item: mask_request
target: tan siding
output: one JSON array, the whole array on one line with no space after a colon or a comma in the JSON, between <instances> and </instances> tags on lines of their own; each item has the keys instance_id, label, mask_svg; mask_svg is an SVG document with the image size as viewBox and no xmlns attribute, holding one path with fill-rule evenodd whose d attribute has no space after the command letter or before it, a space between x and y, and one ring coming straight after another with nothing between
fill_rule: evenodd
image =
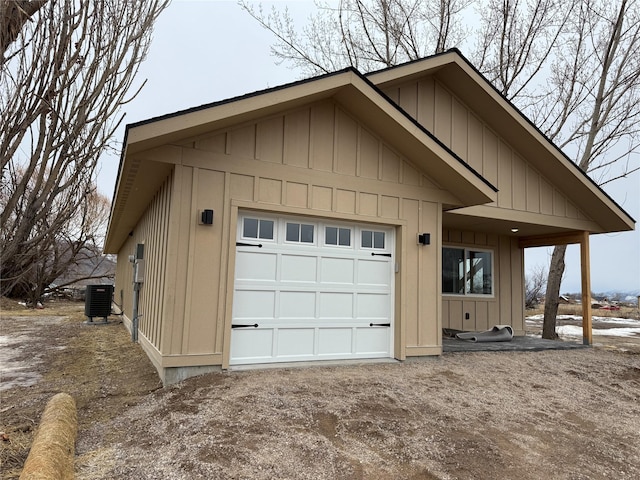
<instances>
[{"instance_id":1,"label":"tan siding","mask_svg":"<svg viewBox=\"0 0 640 480\"><path fill-rule=\"evenodd\" d=\"M374 217L378 215L378 195L362 192L360 194L359 209L358 213L362 215Z\"/></svg>"},{"instance_id":2,"label":"tan siding","mask_svg":"<svg viewBox=\"0 0 640 480\"><path fill-rule=\"evenodd\" d=\"M517 210L526 210L526 163L520 156L516 155L512 158L513 166L512 170L513 174L512 180L513 204L513 208Z\"/></svg>"},{"instance_id":3,"label":"tan siding","mask_svg":"<svg viewBox=\"0 0 640 480\"><path fill-rule=\"evenodd\" d=\"M494 185L498 185L498 138L496 134L487 127L485 127L483 141L483 165L482 174L488 181Z\"/></svg>"},{"instance_id":4,"label":"tan siding","mask_svg":"<svg viewBox=\"0 0 640 480\"><path fill-rule=\"evenodd\" d=\"M445 301L448 303L448 307L449 315L448 322L443 319L443 327L458 330L464 330L463 319L463 300L451 299Z\"/></svg>"},{"instance_id":5,"label":"tan siding","mask_svg":"<svg viewBox=\"0 0 640 480\"><path fill-rule=\"evenodd\" d=\"M242 200L253 201L254 197L254 187L255 177L246 175L231 174L231 178L230 185L231 193L234 197Z\"/></svg>"},{"instance_id":6,"label":"tan siding","mask_svg":"<svg viewBox=\"0 0 640 480\"><path fill-rule=\"evenodd\" d=\"M405 326L405 336L407 345L411 346L415 346L419 344L418 339L420 335L419 315L422 296L424 275L427 274L419 260L426 252L415 248L406 248L404 252L406 264L404 266L403 277L406 281L407 286L412 286L415 288L406 288L404 300L404 314L406 319ZM409 225L420 225L420 203L418 200L406 199L402 199L402 217L407 220ZM411 238L407 238L407 243L412 243Z\"/></svg>"},{"instance_id":7,"label":"tan siding","mask_svg":"<svg viewBox=\"0 0 640 480\"><path fill-rule=\"evenodd\" d=\"M338 109L336 129L336 165L335 172L346 175L355 176L356 172L358 137L358 124L343 112Z\"/></svg>"},{"instance_id":8,"label":"tan siding","mask_svg":"<svg viewBox=\"0 0 640 480\"><path fill-rule=\"evenodd\" d=\"M418 83L418 104L416 108L418 113L417 119L425 128L431 132L434 132L435 106L435 81L431 78L426 78Z\"/></svg>"},{"instance_id":9,"label":"tan siding","mask_svg":"<svg viewBox=\"0 0 640 480\"><path fill-rule=\"evenodd\" d=\"M448 90L442 87L441 83L436 83L435 88L435 119L434 132L438 139L447 146L451 148L452 138L451 140L452 126L452 95Z\"/></svg>"},{"instance_id":10,"label":"tan siding","mask_svg":"<svg viewBox=\"0 0 640 480\"><path fill-rule=\"evenodd\" d=\"M380 217L395 219L399 218L399 197L394 197L386 196L382 195L381 198L381 208Z\"/></svg>"},{"instance_id":11,"label":"tan siding","mask_svg":"<svg viewBox=\"0 0 640 480\"><path fill-rule=\"evenodd\" d=\"M257 124L256 153L256 158L262 160L270 162L279 163L283 163L283 140L284 130L282 117L278 117L272 119L266 120Z\"/></svg>"},{"instance_id":12,"label":"tan siding","mask_svg":"<svg viewBox=\"0 0 640 480\"><path fill-rule=\"evenodd\" d=\"M437 238L441 229L439 224L441 221L440 216L441 206L431 202L421 202L421 219L418 231L432 233L431 245L418 247L421 257L421 265L422 269L419 293L420 301L420 308L418 316L418 320L420 327L419 336L416 341L417 345L426 345L431 346L440 344L441 330L442 326L440 317L441 305L439 300L441 270L439 266L439 258L437 246L438 242ZM417 240L413 240L412 247Z\"/></svg>"},{"instance_id":13,"label":"tan siding","mask_svg":"<svg viewBox=\"0 0 640 480\"><path fill-rule=\"evenodd\" d=\"M328 187L312 186L312 201L311 203L312 209L322 211L331 211L332 207L333 189Z\"/></svg>"},{"instance_id":14,"label":"tan siding","mask_svg":"<svg viewBox=\"0 0 640 480\"><path fill-rule=\"evenodd\" d=\"M404 161L401 166L401 183L408 185L413 185L417 186L421 185L421 181L423 177L419 170L409 163ZM433 188L433 186L431 183L430 187Z\"/></svg>"},{"instance_id":15,"label":"tan siding","mask_svg":"<svg viewBox=\"0 0 640 480\"><path fill-rule=\"evenodd\" d=\"M432 77L428 77L391 88L385 92L398 102L401 107L412 115L428 130L432 132L446 145L490 182L498 188L498 203L493 205L501 208L525 211L568 218L589 219L588 215L575 206L568 206L566 196L562 193L562 186L556 186L553 195L549 188L553 179L545 178L526 161L527 152L518 152L482 119L492 112L473 112L442 83ZM416 105L410 104L415 99Z\"/></svg>"},{"instance_id":16,"label":"tan siding","mask_svg":"<svg viewBox=\"0 0 640 480\"><path fill-rule=\"evenodd\" d=\"M467 147L469 138L468 113L468 109L454 97L453 102L453 119L452 142L451 148L456 154L462 158L468 158L468 152Z\"/></svg>"},{"instance_id":17,"label":"tan siding","mask_svg":"<svg viewBox=\"0 0 640 480\"><path fill-rule=\"evenodd\" d=\"M383 147L382 152L382 175L381 177L383 181L398 183L400 178L400 158L394 151L387 147Z\"/></svg>"},{"instance_id":18,"label":"tan siding","mask_svg":"<svg viewBox=\"0 0 640 480\"><path fill-rule=\"evenodd\" d=\"M311 168L318 170L332 172L333 168L335 120L335 110L334 105L327 103L322 103L314 106L311 110Z\"/></svg>"},{"instance_id":19,"label":"tan siding","mask_svg":"<svg viewBox=\"0 0 640 480\"><path fill-rule=\"evenodd\" d=\"M518 248L516 239L506 236L489 235L478 233L443 229L443 244L472 248L490 249L493 253L494 270L493 275L494 295L488 298L443 295L443 312L442 323L445 328L473 331L482 331L498 324L510 324L518 334L524 334L523 289L523 269L524 255L523 250ZM465 319L465 314L469 314L469 319Z\"/></svg>"},{"instance_id":20,"label":"tan siding","mask_svg":"<svg viewBox=\"0 0 640 480\"><path fill-rule=\"evenodd\" d=\"M336 195L337 199L336 211L343 213L350 213L352 214L356 212L356 192L351 190L337 189Z\"/></svg>"},{"instance_id":21,"label":"tan siding","mask_svg":"<svg viewBox=\"0 0 640 480\"><path fill-rule=\"evenodd\" d=\"M304 184L295 182L286 182L286 199L285 204L289 206L299 207L304 208L308 207L309 188L308 184Z\"/></svg>"},{"instance_id":22,"label":"tan siding","mask_svg":"<svg viewBox=\"0 0 640 480\"><path fill-rule=\"evenodd\" d=\"M359 171L360 176L371 179L379 179L380 157L380 141L373 135L366 130L361 129L360 138L360 148Z\"/></svg>"},{"instance_id":23,"label":"tan siding","mask_svg":"<svg viewBox=\"0 0 640 480\"><path fill-rule=\"evenodd\" d=\"M282 181L274 179L266 178L259 178L259 196L258 198L260 202L275 204L282 204Z\"/></svg>"},{"instance_id":24,"label":"tan siding","mask_svg":"<svg viewBox=\"0 0 640 480\"><path fill-rule=\"evenodd\" d=\"M484 128L482 123L478 117L472 114L468 116L469 124L468 158L462 157L464 159L468 162L471 167L479 173L482 173L483 165L483 132Z\"/></svg>"},{"instance_id":25,"label":"tan siding","mask_svg":"<svg viewBox=\"0 0 640 480\"><path fill-rule=\"evenodd\" d=\"M556 189L554 189L553 196L553 214L557 216L562 216L562 217L566 216L566 199L562 193Z\"/></svg>"},{"instance_id":26,"label":"tan siding","mask_svg":"<svg viewBox=\"0 0 640 480\"><path fill-rule=\"evenodd\" d=\"M503 142L500 142L499 147L498 170L498 184L501 186L498 192L498 206L505 208L513 208L512 174L512 151L510 147Z\"/></svg>"},{"instance_id":27,"label":"tan siding","mask_svg":"<svg viewBox=\"0 0 640 480\"><path fill-rule=\"evenodd\" d=\"M197 140L195 143L195 148L202 150L210 151L216 153L227 153L226 142L226 134L222 134L218 134L214 136Z\"/></svg>"},{"instance_id":28,"label":"tan siding","mask_svg":"<svg viewBox=\"0 0 640 480\"><path fill-rule=\"evenodd\" d=\"M410 115L415 118L417 117L418 95L417 88L417 84L411 84L404 86L399 89L399 101L396 102Z\"/></svg>"},{"instance_id":29,"label":"tan siding","mask_svg":"<svg viewBox=\"0 0 640 480\"><path fill-rule=\"evenodd\" d=\"M229 148L232 155L255 158L256 154L256 146L255 142L256 132L256 125L250 125L234 130L228 131Z\"/></svg>"},{"instance_id":30,"label":"tan siding","mask_svg":"<svg viewBox=\"0 0 640 480\"><path fill-rule=\"evenodd\" d=\"M189 287L185 307L185 327L182 353L187 352L191 354L217 353L216 348L216 307L219 301L218 274L222 267L220 254L216 252L222 252L222 226L225 220L223 217L225 177L224 173L201 169L194 169L195 190L197 190L191 210L197 212L209 207L214 210L214 225L199 225L196 221L192 221L192 238L189 259L188 283Z\"/></svg>"},{"instance_id":31,"label":"tan siding","mask_svg":"<svg viewBox=\"0 0 640 480\"><path fill-rule=\"evenodd\" d=\"M133 272L132 264L128 260L129 255L134 254L136 244L140 243L144 244L145 252L145 280L141 288L138 310L140 335L144 336L156 349L160 348L160 335L164 313L165 277L166 270L167 236L168 232L166 218L171 198L171 177L162 186L156 194L126 243L121 248L118 254L116 281L116 299L123 298L123 311L129 320L133 320L133 288L132 284Z\"/></svg>"},{"instance_id":32,"label":"tan siding","mask_svg":"<svg viewBox=\"0 0 640 480\"><path fill-rule=\"evenodd\" d=\"M543 178L540 185L540 210L542 214L549 215L553 215L553 188L551 184Z\"/></svg>"},{"instance_id":33,"label":"tan siding","mask_svg":"<svg viewBox=\"0 0 640 480\"><path fill-rule=\"evenodd\" d=\"M287 114L284 118L284 140L283 153L284 157L283 162L288 165L306 168L309 167L310 131L310 113L308 109Z\"/></svg>"},{"instance_id":34,"label":"tan siding","mask_svg":"<svg viewBox=\"0 0 640 480\"><path fill-rule=\"evenodd\" d=\"M526 174L526 180L527 184L526 193L527 193L526 210L530 212L539 213L540 211L540 175L532 168L528 166Z\"/></svg>"}]
</instances>

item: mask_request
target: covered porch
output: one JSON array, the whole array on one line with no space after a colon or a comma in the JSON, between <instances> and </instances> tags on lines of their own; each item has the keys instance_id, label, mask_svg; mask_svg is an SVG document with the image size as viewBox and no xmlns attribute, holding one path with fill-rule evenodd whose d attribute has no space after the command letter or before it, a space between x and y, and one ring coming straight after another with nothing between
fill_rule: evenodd
<instances>
[{"instance_id":1,"label":"covered porch","mask_svg":"<svg viewBox=\"0 0 640 480\"><path fill-rule=\"evenodd\" d=\"M456 353L479 352L489 351L492 352L515 352L557 350L567 350L587 348L589 345L559 340L549 340L538 337L525 335L519 336L514 336L511 341L503 342L472 342L458 339L448 336L443 335L443 354Z\"/></svg>"}]
</instances>

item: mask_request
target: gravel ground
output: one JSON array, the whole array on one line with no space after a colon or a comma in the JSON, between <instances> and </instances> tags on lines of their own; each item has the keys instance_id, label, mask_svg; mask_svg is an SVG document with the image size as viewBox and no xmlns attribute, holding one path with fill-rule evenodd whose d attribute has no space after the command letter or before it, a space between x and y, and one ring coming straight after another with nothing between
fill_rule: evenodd
<instances>
[{"instance_id":1,"label":"gravel ground","mask_svg":"<svg viewBox=\"0 0 640 480\"><path fill-rule=\"evenodd\" d=\"M16 445L23 436L27 442L45 402L57 391L71 392L78 404L80 428L76 449L76 479L479 479L640 479L640 350L618 349L613 338L601 347L571 351L491 353L460 353L398 363L234 371L195 377L169 388L160 388L155 373L138 345L132 344L125 329L117 321L105 327L84 326L78 317L35 322L21 316L3 317L1 336L20 339L12 344L26 362L40 352L36 365L37 382L26 387L13 384L2 392L0 427ZM13 452L5 445L0 476L16 479L20 469L13 464L26 455L26 451ZM36 323L38 335L27 334Z\"/></svg>"}]
</instances>

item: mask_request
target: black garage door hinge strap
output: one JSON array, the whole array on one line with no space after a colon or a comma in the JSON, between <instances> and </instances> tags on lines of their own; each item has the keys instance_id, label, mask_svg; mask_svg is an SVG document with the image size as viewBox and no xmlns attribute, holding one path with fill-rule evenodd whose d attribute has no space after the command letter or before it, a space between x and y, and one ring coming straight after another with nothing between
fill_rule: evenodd
<instances>
[{"instance_id":1,"label":"black garage door hinge strap","mask_svg":"<svg viewBox=\"0 0 640 480\"><path fill-rule=\"evenodd\" d=\"M392 254L388 253L372 253L371 256L377 256L392 257Z\"/></svg>"},{"instance_id":2,"label":"black garage door hinge strap","mask_svg":"<svg viewBox=\"0 0 640 480\"><path fill-rule=\"evenodd\" d=\"M260 244L253 244L240 242L236 242L236 246L253 247L263 248L261 247L264 245Z\"/></svg>"},{"instance_id":3,"label":"black garage door hinge strap","mask_svg":"<svg viewBox=\"0 0 640 480\"><path fill-rule=\"evenodd\" d=\"M256 324L233 324L231 325L232 329L239 328L247 328L251 327L256 328L259 326L256 322Z\"/></svg>"},{"instance_id":4,"label":"black garage door hinge strap","mask_svg":"<svg viewBox=\"0 0 640 480\"><path fill-rule=\"evenodd\" d=\"M370 323L370 327L376 326L383 327L389 327L392 325L389 323Z\"/></svg>"}]
</instances>

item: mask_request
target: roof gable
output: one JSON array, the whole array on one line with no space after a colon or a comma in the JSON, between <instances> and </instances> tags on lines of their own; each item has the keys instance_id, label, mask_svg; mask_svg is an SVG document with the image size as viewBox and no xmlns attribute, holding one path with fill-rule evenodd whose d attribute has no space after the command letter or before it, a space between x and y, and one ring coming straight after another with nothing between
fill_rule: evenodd
<instances>
[{"instance_id":1,"label":"roof gable","mask_svg":"<svg viewBox=\"0 0 640 480\"><path fill-rule=\"evenodd\" d=\"M439 81L497 132L518 152L526 152L526 159L542 178L552 179L567 197L568 203L578 206L590 215L598 227L587 230L597 232L604 232L632 230L636 221L626 212L552 142L521 112L495 89L481 73L456 49L441 54L369 74L367 78L383 90L387 92L410 82L418 82L429 75ZM489 181L495 182L493 178L488 178ZM490 111L490 115L483 114ZM499 190L501 185L497 183Z\"/></svg>"},{"instance_id":2,"label":"roof gable","mask_svg":"<svg viewBox=\"0 0 640 480\"><path fill-rule=\"evenodd\" d=\"M154 190L166 177L171 161L155 155L154 161L143 160L139 154L167 145L175 145L187 139L300 108L305 105L330 99L345 108L421 169L443 189L453 193L459 200L453 207L491 202L496 198L496 188L487 181L429 132L387 98L361 74L353 69L347 69L336 73L203 106L152 119L127 126L124 149L122 154L114 196L107 242L111 245L113 226L118 224L123 215L132 216L132 209L141 214L143 206L149 202ZM144 177L144 186L139 184Z\"/></svg>"}]
</instances>

